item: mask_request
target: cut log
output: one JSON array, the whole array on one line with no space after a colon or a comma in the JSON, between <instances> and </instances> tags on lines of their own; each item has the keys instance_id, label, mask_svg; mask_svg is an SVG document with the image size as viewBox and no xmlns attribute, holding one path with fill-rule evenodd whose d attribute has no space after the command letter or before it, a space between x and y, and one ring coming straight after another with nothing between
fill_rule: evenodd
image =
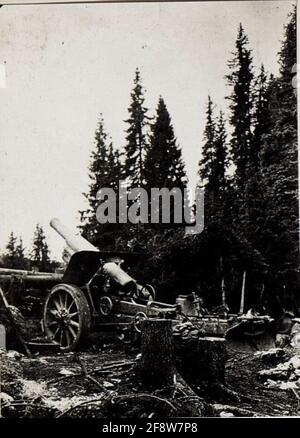
<instances>
[{"instance_id":1,"label":"cut log","mask_svg":"<svg viewBox=\"0 0 300 438\"><path fill-rule=\"evenodd\" d=\"M172 321L164 319L146 319L141 322L141 357L137 367L137 374L144 384L156 387L168 386L174 383L175 366L174 365L174 352L172 326Z\"/></svg>"}]
</instances>

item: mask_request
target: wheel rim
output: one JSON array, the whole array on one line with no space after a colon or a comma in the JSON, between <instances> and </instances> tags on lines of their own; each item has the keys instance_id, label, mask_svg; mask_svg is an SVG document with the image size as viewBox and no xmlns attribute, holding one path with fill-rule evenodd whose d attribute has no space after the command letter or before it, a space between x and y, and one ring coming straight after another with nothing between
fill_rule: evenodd
<instances>
[{"instance_id":1,"label":"wheel rim","mask_svg":"<svg viewBox=\"0 0 300 438\"><path fill-rule=\"evenodd\" d=\"M104 316L106 316L110 315L111 312L113 307L113 303L109 296L104 296L100 298L99 308L100 306L100 313Z\"/></svg>"},{"instance_id":2,"label":"wheel rim","mask_svg":"<svg viewBox=\"0 0 300 438\"><path fill-rule=\"evenodd\" d=\"M45 311L45 331L48 338L60 345L62 349L67 349L76 343L80 334L81 326L81 322L78 304L68 289L61 287L54 290L51 293L46 304Z\"/></svg>"},{"instance_id":3,"label":"wheel rim","mask_svg":"<svg viewBox=\"0 0 300 438\"><path fill-rule=\"evenodd\" d=\"M135 316L134 323L134 327L137 333L141 333L141 322L146 319L147 319L147 315L143 312L138 312Z\"/></svg>"},{"instance_id":4,"label":"wheel rim","mask_svg":"<svg viewBox=\"0 0 300 438\"><path fill-rule=\"evenodd\" d=\"M148 302L151 302L155 300L155 290L153 286L148 284L141 286L138 287L136 292L133 296L133 299L142 298L143 300L143 296L144 292L147 292L148 296Z\"/></svg>"},{"instance_id":5,"label":"wheel rim","mask_svg":"<svg viewBox=\"0 0 300 438\"><path fill-rule=\"evenodd\" d=\"M146 284L145 287L149 294L149 301L155 301L156 294L155 290L153 286L149 284Z\"/></svg>"}]
</instances>

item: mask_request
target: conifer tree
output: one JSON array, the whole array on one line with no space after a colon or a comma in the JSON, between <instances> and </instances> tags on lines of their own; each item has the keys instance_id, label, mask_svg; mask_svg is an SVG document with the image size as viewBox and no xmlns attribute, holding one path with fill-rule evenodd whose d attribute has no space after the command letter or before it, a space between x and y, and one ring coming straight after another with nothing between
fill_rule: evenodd
<instances>
[{"instance_id":1,"label":"conifer tree","mask_svg":"<svg viewBox=\"0 0 300 438\"><path fill-rule=\"evenodd\" d=\"M177 187L182 188L186 186L186 175L181 150L177 144L170 116L165 103L162 97L160 97L157 108L155 120L151 127L150 141L147 150L145 160L145 178L147 188L155 187L162 188L162 187L171 188Z\"/></svg>"},{"instance_id":2,"label":"conifer tree","mask_svg":"<svg viewBox=\"0 0 300 438\"><path fill-rule=\"evenodd\" d=\"M248 158L248 175L245 184L245 190L240 210L240 220L243 225L243 230L246 237L251 241L255 248L265 252L261 244L262 240L261 229L263 222L263 212L265 208L264 203L264 191L262 178L261 157L263 137L269 129L270 123L269 98L270 91L268 77L262 64L258 77L254 81L253 93L254 99L252 124L253 134L251 140L249 157Z\"/></svg>"},{"instance_id":3,"label":"conifer tree","mask_svg":"<svg viewBox=\"0 0 300 438\"><path fill-rule=\"evenodd\" d=\"M48 245L46 241L46 237L43 228L37 223L35 230L33 240L33 245L31 255L31 259L32 265L40 271L47 271L51 269L51 263L49 255L49 250Z\"/></svg>"},{"instance_id":4,"label":"conifer tree","mask_svg":"<svg viewBox=\"0 0 300 438\"><path fill-rule=\"evenodd\" d=\"M210 216L215 214L218 209L220 214L221 214L220 208L225 196L225 190L227 186L226 170L228 166L227 136L224 117L222 110L216 122L213 113L213 103L209 95L206 114L206 124L204 132L204 145L202 149L202 157L199 163L199 173L203 186L205 189L205 209L207 213L206 217L209 219Z\"/></svg>"},{"instance_id":5,"label":"conifer tree","mask_svg":"<svg viewBox=\"0 0 300 438\"><path fill-rule=\"evenodd\" d=\"M213 163L215 151L216 131L215 121L213 115L213 103L210 96L208 96L208 100L206 112L206 124L204 132L204 144L202 148L202 157L199 163L199 175L203 183L210 181L213 170Z\"/></svg>"},{"instance_id":6,"label":"conifer tree","mask_svg":"<svg viewBox=\"0 0 300 438\"><path fill-rule=\"evenodd\" d=\"M6 247L6 250L2 258L2 262L3 266L7 268L18 269L29 269L29 262L25 255L25 247L24 249L22 238L16 238L13 232L12 232L9 237L8 243Z\"/></svg>"},{"instance_id":7,"label":"conifer tree","mask_svg":"<svg viewBox=\"0 0 300 438\"><path fill-rule=\"evenodd\" d=\"M225 192L227 185L226 170L228 166L227 137L225 123L224 114L221 110L219 116L217 123L216 131L214 160L212 172L212 185L216 194L219 198Z\"/></svg>"},{"instance_id":8,"label":"conifer tree","mask_svg":"<svg viewBox=\"0 0 300 438\"><path fill-rule=\"evenodd\" d=\"M269 274L274 283L273 293L283 294L284 289L288 291L288 297L280 297L284 300L291 299L297 293L298 283L299 255L298 184L297 122L297 105L296 96L292 81L293 77L292 68L296 62L296 9L290 14L290 19L285 29L285 35L279 55L280 71L279 77L270 81L269 88L270 103L269 101L270 123L267 132L263 137L261 157L262 163L262 174L265 200L263 236L267 259L270 267Z\"/></svg>"},{"instance_id":9,"label":"conifer tree","mask_svg":"<svg viewBox=\"0 0 300 438\"><path fill-rule=\"evenodd\" d=\"M260 167L260 158L262 142L262 137L268 130L270 124L269 95L270 91L268 78L263 65L261 65L260 72L258 76L255 81L254 92L255 99L254 103L253 126L253 134L251 143L251 147L249 160L250 164L250 169L252 174L258 171ZM272 82L272 75L270 79Z\"/></svg>"},{"instance_id":10,"label":"conifer tree","mask_svg":"<svg viewBox=\"0 0 300 438\"><path fill-rule=\"evenodd\" d=\"M241 197L243 196L244 188L248 175L248 165L250 153L251 141L251 123L253 103L252 88L253 77L252 64L252 58L251 51L248 47L248 39L241 24L240 23L237 39L235 44L236 48L233 54L233 58L228 63L231 73L226 76L228 83L232 89L232 92L228 98L230 101L230 109L231 111L230 120L233 130L231 140L231 153L233 162L236 168L235 175L235 183Z\"/></svg>"},{"instance_id":11,"label":"conifer tree","mask_svg":"<svg viewBox=\"0 0 300 438\"><path fill-rule=\"evenodd\" d=\"M125 159L124 170L125 177L128 178L129 186L132 187L142 187L144 184L144 163L146 147L146 136L147 126L149 122L149 118L147 115L148 110L144 105L144 91L141 82L140 71L136 69L134 81L134 87L131 93L131 102L128 109L129 117L126 121L129 125L126 131Z\"/></svg>"},{"instance_id":12,"label":"conifer tree","mask_svg":"<svg viewBox=\"0 0 300 438\"><path fill-rule=\"evenodd\" d=\"M98 191L102 188L112 188L118 195L119 182L122 178L122 168L121 166L119 152L114 150L111 140L105 131L103 118L101 114L95 134L95 148L92 152L91 157L91 162L89 168L89 175L91 182L89 188L89 192L84 195L87 200L89 205L86 210L80 211L81 217L81 223L80 228L83 235L88 240L95 245L103 249L108 246L114 246L114 241L119 227L115 224L99 224L96 217L96 212L99 202L96 197Z\"/></svg>"},{"instance_id":13,"label":"conifer tree","mask_svg":"<svg viewBox=\"0 0 300 438\"><path fill-rule=\"evenodd\" d=\"M187 181L184 164L180 147L178 146L170 116L165 103L161 96L159 99L154 122L151 127L151 131L145 159L145 186L150 196L151 188L165 188L169 190L176 188L181 189L182 197L182 218L184 218L183 205L183 190L186 186ZM174 224L174 216L175 198L171 197L170 202L170 224ZM156 213L159 217L160 224L162 219L163 204L156 209ZM169 228L169 225L159 226L154 225L154 228L159 228L160 232ZM152 208L150 201L149 210L149 214Z\"/></svg>"},{"instance_id":14,"label":"conifer tree","mask_svg":"<svg viewBox=\"0 0 300 438\"><path fill-rule=\"evenodd\" d=\"M5 267L10 268L16 268L17 261L18 257L17 252L17 239L12 231L9 236L9 238L8 242L6 246L6 250L4 256L4 263Z\"/></svg>"},{"instance_id":15,"label":"conifer tree","mask_svg":"<svg viewBox=\"0 0 300 438\"><path fill-rule=\"evenodd\" d=\"M23 241L20 237L16 246L17 265L16 268L21 269L27 269L29 266L29 262L25 255L25 249L23 245Z\"/></svg>"}]
</instances>

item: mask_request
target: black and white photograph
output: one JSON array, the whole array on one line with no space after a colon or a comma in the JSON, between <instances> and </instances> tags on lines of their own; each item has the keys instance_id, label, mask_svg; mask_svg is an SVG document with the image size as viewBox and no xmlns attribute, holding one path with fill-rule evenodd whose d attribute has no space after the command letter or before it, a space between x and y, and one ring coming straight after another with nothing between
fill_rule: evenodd
<instances>
[{"instance_id":1,"label":"black and white photograph","mask_svg":"<svg viewBox=\"0 0 300 438\"><path fill-rule=\"evenodd\" d=\"M133 436L138 428L133 419L147 422L147 432L200 432L197 420L209 417L226 419L300 416L300 293L297 100L297 1L275 1L83 2L5 1L0 6L0 415L1 419L103 419L102 432L122 432Z\"/></svg>"}]
</instances>

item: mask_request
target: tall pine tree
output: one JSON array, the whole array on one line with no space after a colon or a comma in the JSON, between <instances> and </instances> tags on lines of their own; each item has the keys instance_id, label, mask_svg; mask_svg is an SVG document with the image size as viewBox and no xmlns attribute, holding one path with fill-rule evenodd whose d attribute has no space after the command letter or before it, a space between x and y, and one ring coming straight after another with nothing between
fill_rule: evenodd
<instances>
[{"instance_id":1,"label":"tall pine tree","mask_svg":"<svg viewBox=\"0 0 300 438\"><path fill-rule=\"evenodd\" d=\"M43 228L37 223L35 230L33 240L33 245L32 249L31 256L32 265L40 271L49 271L51 268L51 263L49 255L49 250L48 245L46 241L46 237Z\"/></svg>"},{"instance_id":2,"label":"tall pine tree","mask_svg":"<svg viewBox=\"0 0 300 438\"><path fill-rule=\"evenodd\" d=\"M204 132L204 144L202 148L202 157L199 163L199 175L201 179L204 184L206 183L210 184L211 177L213 170L213 163L215 151L216 131L215 121L213 115L213 103L210 96L208 96L208 100L206 112L206 124Z\"/></svg>"},{"instance_id":3,"label":"tall pine tree","mask_svg":"<svg viewBox=\"0 0 300 438\"><path fill-rule=\"evenodd\" d=\"M248 47L248 39L241 24L240 23L237 39L235 44L236 48L233 54L232 60L228 63L231 73L226 76L228 83L232 89L232 93L228 98L230 101L230 109L231 111L230 120L233 130L231 140L231 151L233 163L236 167L235 176L235 182L241 197L243 196L244 187L248 176L248 163L250 154L251 142L251 123L253 102L252 89L253 76L252 65L252 58L251 51Z\"/></svg>"},{"instance_id":4,"label":"tall pine tree","mask_svg":"<svg viewBox=\"0 0 300 438\"><path fill-rule=\"evenodd\" d=\"M8 242L6 246L6 250L4 256L3 262L5 267L10 268L16 268L17 263L18 259L17 248L17 239L12 231L9 236L9 238Z\"/></svg>"},{"instance_id":5,"label":"tall pine tree","mask_svg":"<svg viewBox=\"0 0 300 438\"><path fill-rule=\"evenodd\" d=\"M222 215L220 208L225 198L225 192L227 185L226 170L228 165L227 136L223 111L220 111L218 120L216 121L213 114L213 103L209 95L206 114L206 124L204 132L204 145L202 149L202 157L199 163L199 175L205 190L205 207L207 220L217 212Z\"/></svg>"},{"instance_id":6,"label":"tall pine tree","mask_svg":"<svg viewBox=\"0 0 300 438\"><path fill-rule=\"evenodd\" d=\"M270 267L269 271L270 293L277 295L285 306L292 306L299 287L299 253L298 166L297 137L297 103L296 96L292 81L293 77L292 69L296 62L296 9L290 14L290 19L285 29L285 35L279 55L280 71L279 77L271 80L269 86L269 97L270 124L263 138L261 157L262 161L262 173L265 201L263 233L267 259Z\"/></svg>"},{"instance_id":7,"label":"tall pine tree","mask_svg":"<svg viewBox=\"0 0 300 438\"><path fill-rule=\"evenodd\" d=\"M99 202L96 198L97 192L102 188L112 188L117 195L119 187L119 182L122 178L122 170L118 151L114 149L112 143L107 134L104 128L104 122L101 114L95 134L95 148L92 152L91 157L91 162L89 168L89 176L91 181L88 193L84 194L89 204L88 208L84 211L80 211L81 217L81 223L80 228L84 237L92 243L102 249L114 247L115 240L118 236L118 232L119 228L118 224L99 224L96 217L96 212Z\"/></svg>"},{"instance_id":8,"label":"tall pine tree","mask_svg":"<svg viewBox=\"0 0 300 438\"><path fill-rule=\"evenodd\" d=\"M270 125L269 98L269 82L263 65L262 64L259 74L254 81L253 93L254 99L252 125L253 134L251 140L249 157L248 158L248 176L245 185L245 191L240 211L240 220L243 224L244 233L247 239L251 241L255 248L263 252L262 242L261 238L262 226L264 219L262 214L265 208L264 203L264 191L262 177L261 159L262 141L263 137L268 130Z\"/></svg>"},{"instance_id":9,"label":"tall pine tree","mask_svg":"<svg viewBox=\"0 0 300 438\"><path fill-rule=\"evenodd\" d=\"M22 238L17 239L12 231L9 237L8 243L6 247L6 250L2 258L3 267L17 269L29 269L29 261L25 255L25 247L24 249Z\"/></svg>"},{"instance_id":10,"label":"tall pine tree","mask_svg":"<svg viewBox=\"0 0 300 438\"><path fill-rule=\"evenodd\" d=\"M151 132L149 142L146 153L145 162L145 185L150 197L150 192L151 188L165 188L170 190L174 188L181 188L182 198L182 218L184 217L183 212L183 190L186 186L187 181L184 164L180 147L178 146L170 116L165 103L161 96L159 99L154 122L151 127ZM174 224L174 217L175 198L171 197L170 202L170 224ZM159 221L162 222L162 214L164 205L161 204L156 211L159 217ZM170 227L167 223L163 227L154 225L152 227L164 232ZM154 208L151 205L151 210Z\"/></svg>"},{"instance_id":11,"label":"tall pine tree","mask_svg":"<svg viewBox=\"0 0 300 438\"><path fill-rule=\"evenodd\" d=\"M227 182L226 171L228 167L228 159L227 138L224 114L221 110L219 116L217 123L216 132L215 149L212 178L213 186L217 199L224 195L226 189L228 185Z\"/></svg>"},{"instance_id":12,"label":"tall pine tree","mask_svg":"<svg viewBox=\"0 0 300 438\"><path fill-rule=\"evenodd\" d=\"M29 268L29 260L26 258L25 253L25 249L24 247L22 238L19 238L18 242L16 246L17 265L16 268L21 269L25 269Z\"/></svg>"},{"instance_id":13,"label":"tall pine tree","mask_svg":"<svg viewBox=\"0 0 300 438\"><path fill-rule=\"evenodd\" d=\"M144 163L146 144L146 129L149 122L149 118L147 115L148 110L144 105L144 92L141 83L140 71L136 69L134 81L134 87L131 93L131 102L128 109L129 117L126 121L129 126L126 132L125 158L124 171L125 176L128 180L130 187L143 187L145 175L144 174Z\"/></svg>"},{"instance_id":14,"label":"tall pine tree","mask_svg":"<svg viewBox=\"0 0 300 438\"><path fill-rule=\"evenodd\" d=\"M160 188L165 187L169 189L175 187L182 188L186 186L186 175L181 150L178 145L176 139L170 116L165 103L162 97L160 97L157 108L155 120L151 127L151 131L149 145L147 148L145 160L145 179L147 188L156 187Z\"/></svg>"},{"instance_id":15,"label":"tall pine tree","mask_svg":"<svg viewBox=\"0 0 300 438\"><path fill-rule=\"evenodd\" d=\"M268 77L266 73L263 65L261 65L260 72L258 76L255 80L254 91L254 111L252 124L253 128L253 134L251 143L250 158L250 162L251 172L254 173L260 169L260 156L262 143L262 139L263 135L267 132L270 123L269 100L269 84Z\"/></svg>"}]
</instances>

